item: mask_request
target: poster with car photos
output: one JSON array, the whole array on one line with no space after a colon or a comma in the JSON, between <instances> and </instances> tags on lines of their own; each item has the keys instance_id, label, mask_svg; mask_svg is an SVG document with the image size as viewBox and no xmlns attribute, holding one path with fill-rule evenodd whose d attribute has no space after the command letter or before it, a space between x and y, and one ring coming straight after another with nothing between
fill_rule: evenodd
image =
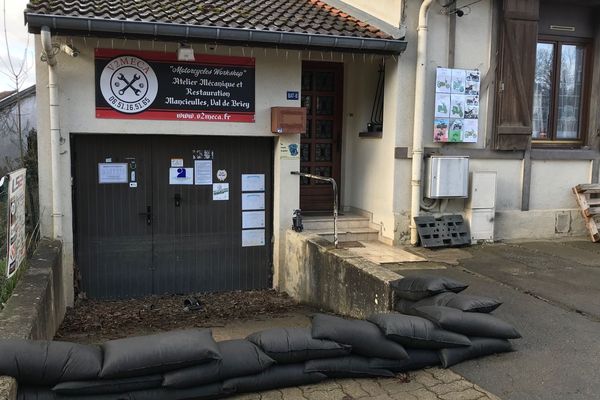
<instances>
[{"instance_id":1,"label":"poster with car photos","mask_svg":"<svg viewBox=\"0 0 600 400\"><path fill-rule=\"evenodd\" d=\"M479 70L452 69L439 67L436 74L436 89L434 118L434 142L451 142L476 143L478 139L479 100L480 90L480 74Z\"/></svg>"}]
</instances>

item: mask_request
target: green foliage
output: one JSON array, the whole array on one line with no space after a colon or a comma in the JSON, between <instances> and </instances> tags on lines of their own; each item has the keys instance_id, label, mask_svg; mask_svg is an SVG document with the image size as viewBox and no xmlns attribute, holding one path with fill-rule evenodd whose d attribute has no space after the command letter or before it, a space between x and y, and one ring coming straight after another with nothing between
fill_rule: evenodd
<instances>
[{"instance_id":1,"label":"green foliage","mask_svg":"<svg viewBox=\"0 0 600 400\"><path fill-rule=\"evenodd\" d=\"M4 305L8 299L11 295L17 283L20 278L24 273L27 267L27 261L25 260L15 275L13 275L9 280L6 275L6 258L0 260L0 310L4 309Z\"/></svg>"}]
</instances>

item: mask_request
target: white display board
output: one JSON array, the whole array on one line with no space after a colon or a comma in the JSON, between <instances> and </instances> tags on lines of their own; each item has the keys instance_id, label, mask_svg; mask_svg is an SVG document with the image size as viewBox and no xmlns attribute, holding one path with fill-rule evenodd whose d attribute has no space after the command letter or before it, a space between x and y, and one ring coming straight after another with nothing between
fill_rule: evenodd
<instances>
[{"instance_id":1,"label":"white display board","mask_svg":"<svg viewBox=\"0 0 600 400\"><path fill-rule=\"evenodd\" d=\"M479 135L479 126L478 122L479 116L480 72L476 70L438 68L436 76L436 89L434 117L434 142L457 142L476 143Z\"/></svg>"},{"instance_id":2,"label":"white display board","mask_svg":"<svg viewBox=\"0 0 600 400\"><path fill-rule=\"evenodd\" d=\"M8 174L8 202L7 219L8 223L7 250L7 277L10 278L16 273L26 256L25 205L26 169L21 169Z\"/></svg>"}]
</instances>

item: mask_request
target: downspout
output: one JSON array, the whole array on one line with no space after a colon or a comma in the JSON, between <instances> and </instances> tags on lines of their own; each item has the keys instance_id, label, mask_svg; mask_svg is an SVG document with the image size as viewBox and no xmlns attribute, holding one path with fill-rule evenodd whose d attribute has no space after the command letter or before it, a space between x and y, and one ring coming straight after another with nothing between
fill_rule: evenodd
<instances>
[{"instance_id":1,"label":"downspout","mask_svg":"<svg viewBox=\"0 0 600 400\"><path fill-rule=\"evenodd\" d=\"M60 149L61 139L59 105L59 99L56 68L56 58L55 49L52 44L50 29L45 25L41 30L41 39L43 51L42 60L47 62L48 66L49 113L51 154L52 196L53 239L62 240L63 233L62 224L62 203L60 186L61 182L59 170L60 170Z\"/></svg>"},{"instance_id":2,"label":"downspout","mask_svg":"<svg viewBox=\"0 0 600 400\"><path fill-rule=\"evenodd\" d=\"M410 223L411 229L411 244L416 245L418 241L417 227L414 221L415 217L419 216L421 200L422 196L421 191L421 185L423 165L423 145L424 125L426 116L425 105L427 86L426 74L427 68L427 47L428 27L428 12L434 0L424 0L420 8L417 32L417 61L415 85L415 102L412 153L411 205L411 219Z\"/></svg>"}]
</instances>

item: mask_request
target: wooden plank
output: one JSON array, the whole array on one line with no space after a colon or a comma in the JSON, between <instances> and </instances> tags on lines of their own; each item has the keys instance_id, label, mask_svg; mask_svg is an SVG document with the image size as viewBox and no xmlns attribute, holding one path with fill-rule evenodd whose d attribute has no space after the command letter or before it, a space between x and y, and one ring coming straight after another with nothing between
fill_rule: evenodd
<instances>
[{"instance_id":1,"label":"wooden plank","mask_svg":"<svg viewBox=\"0 0 600 400\"><path fill-rule=\"evenodd\" d=\"M600 198L588 198L587 201L588 205L591 206L600 206Z\"/></svg>"},{"instance_id":2,"label":"wooden plank","mask_svg":"<svg viewBox=\"0 0 600 400\"><path fill-rule=\"evenodd\" d=\"M589 194L596 193L600 193L600 184L580 184L575 187L577 193L584 193Z\"/></svg>"}]
</instances>

